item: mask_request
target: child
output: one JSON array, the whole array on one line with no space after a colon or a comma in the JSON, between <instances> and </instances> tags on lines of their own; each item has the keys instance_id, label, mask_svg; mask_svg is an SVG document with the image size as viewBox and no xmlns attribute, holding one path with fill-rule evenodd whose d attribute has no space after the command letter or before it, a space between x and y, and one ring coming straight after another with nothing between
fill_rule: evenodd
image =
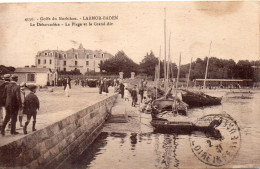
<instances>
[{"instance_id":1,"label":"child","mask_svg":"<svg viewBox=\"0 0 260 169\"><path fill-rule=\"evenodd\" d=\"M39 102L38 98L35 94L36 92L37 86L33 85L28 86L28 88L31 92L25 97L24 106L24 114L27 114L27 120L23 129L24 130L24 134L27 134L27 127L29 123L32 116L33 116L33 122L32 131L36 131L35 126L36 122L37 108L39 111Z\"/></svg>"},{"instance_id":2,"label":"child","mask_svg":"<svg viewBox=\"0 0 260 169\"><path fill-rule=\"evenodd\" d=\"M127 88L125 88L124 91L124 96L125 102L126 100L129 101L129 92Z\"/></svg>"}]
</instances>

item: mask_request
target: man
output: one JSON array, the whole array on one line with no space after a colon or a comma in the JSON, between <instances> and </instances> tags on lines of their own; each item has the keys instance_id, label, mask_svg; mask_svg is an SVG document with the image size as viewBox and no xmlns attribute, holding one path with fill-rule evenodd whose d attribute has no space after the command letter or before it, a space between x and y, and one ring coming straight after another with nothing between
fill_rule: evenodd
<instances>
[{"instance_id":1,"label":"man","mask_svg":"<svg viewBox=\"0 0 260 169\"><path fill-rule=\"evenodd\" d=\"M108 81L105 77L104 79L103 86L103 90L106 94L107 97L108 89Z\"/></svg>"},{"instance_id":2,"label":"man","mask_svg":"<svg viewBox=\"0 0 260 169\"><path fill-rule=\"evenodd\" d=\"M143 99L144 91L143 87L140 87L139 91L140 97L140 101L142 104Z\"/></svg>"},{"instance_id":3,"label":"man","mask_svg":"<svg viewBox=\"0 0 260 169\"><path fill-rule=\"evenodd\" d=\"M124 92L125 84L124 86L123 82L121 82L119 87L120 89L121 97L123 100L124 96Z\"/></svg>"},{"instance_id":4,"label":"man","mask_svg":"<svg viewBox=\"0 0 260 169\"><path fill-rule=\"evenodd\" d=\"M3 116L5 109L5 99L3 95L5 87L5 86L9 84L10 78L10 74L5 74L2 81L1 79L0 82L0 126L2 126L3 120Z\"/></svg>"},{"instance_id":5,"label":"man","mask_svg":"<svg viewBox=\"0 0 260 169\"><path fill-rule=\"evenodd\" d=\"M5 101L6 114L1 131L1 133L4 137L5 133L5 128L7 124L10 120L11 118L11 134L14 135L18 134L20 133L16 132L16 125L17 117L19 109L22 109L21 95L20 92L20 86L16 83L18 79L18 76L16 75L12 75L11 78L11 82L7 85L5 87L3 97L4 95Z\"/></svg>"},{"instance_id":6,"label":"man","mask_svg":"<svg viewBox=\"0 0 260 169\"><path fill-rule=\"evenodd\" d=\"M101 77L98 82L99 92L99 93L101 96L103 89L104 91L103 87L104 89L104 84L103 77Z\"/></svg>"}]
</instances>

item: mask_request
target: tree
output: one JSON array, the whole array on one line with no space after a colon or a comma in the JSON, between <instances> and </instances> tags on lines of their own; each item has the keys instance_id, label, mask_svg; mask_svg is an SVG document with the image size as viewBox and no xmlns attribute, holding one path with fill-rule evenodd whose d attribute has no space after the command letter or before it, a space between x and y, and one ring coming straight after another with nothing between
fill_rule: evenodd
<instances>
[{"instance_id":1,"label":"tree","mask_svg":"<svg viewBox=\"0 0 260 169\"><path fill-rule=\"evenodd\" d=\"M158 66L158 58L155 57L153 52L151 51L149 55L147 52L146 57L145 55L142 61L141 60L139 71L146 74L150 76L153 76L154 78L155 72L155 68L157 64Z\"/></svg>"},{"instance_id":2,"label":"tree","mask_svg":"<svg viewBox=\"0 0 260 169\"><path fill-rule=\"evenodd\" d=\"M239 60L239 61L234 67L234 74L235 78L246 79L253 79L253 75L254 71L251 64L248 60Z\"/></svg>"},{"instance_id":3,"label":"tree","mask_svg":"<svg viewBox=\"0 0 260 169\"><path fill-rule=\"evenodd\" d=\"M9 67L3 66L5 65L0 65L0 76L6 74L10 74L14 72L15 70L15 68L10 66Z\"/></svg>"},{"instance_id":4,"label":"tree","mask_svg":"<svg viewBox=\"0 0 260 169\"><path fill-rule=\"evenodd\" d=\"M126 77L130 77L131 72L137 72L138 66L138 65L124 53L124 51L118 51L114 57L108 59L103 62L102 61L99 65L101 71L105 71L110 74L117 74L120 72L124 72L124 76Z\"/></svg>"}]
</instances>

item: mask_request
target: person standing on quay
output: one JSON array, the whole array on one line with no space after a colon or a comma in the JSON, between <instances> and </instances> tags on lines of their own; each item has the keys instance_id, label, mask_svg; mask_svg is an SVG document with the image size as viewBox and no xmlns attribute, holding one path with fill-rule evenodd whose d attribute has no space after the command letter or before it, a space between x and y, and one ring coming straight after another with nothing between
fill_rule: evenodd
<instances>
[{"instance_id":1,"label":"person standing on quay","mask_svg":"<svg viewBox=\"0 0 260 169\"><path fill-rule=\"evenodd\" d=\"M20 85L21 99L22 105L22 109L19 110L18 114L20 125L20 127L23 127L22 123L23 115L23 111L25 96L25 91L24 90L26 85L23 81Z\"/></svg>"},{"instance_id":2,"label":"person standing on quay","mask_svg":"<svg viewBox=\"0 0 260 169\"><path fill-rule=\"evenodd\" d=\"M10 120L11 118L11 134L14 135L15 135L20 133L16 132L16 127L17 117L19 109L22 109L21 95L20 92L20 86L16 83L18 79L18 76L16 75L12 75L11 78L11 82L7 85L5 87L4 91L4 95L3 95L6 100L5 102L6 114L3 125L1 131L1 133L4 137L5 133L5 128L7 124Z\"/></svg>"},{"instance_id":3,"label":"person standing on quay","mask_svg":"<svg viewBox=\"0 0 260 169\"><path fill-rule=\"evenodd\" d=\"M140 102L141 104L143 100L144 90L142 86L141 86L139 90L140 98Z\"/></svg>"},{"instance_id":4,"label":"person standing on quay","mask_svg":"<svg viewBox=\"0 0 260 169\"><path fill-rule=\"evenodd\" d=\"M102 76L98 82L99 92L100 96L101 95L104 87L104 83L103 78Z\"/></svg>"},{"instance_id":5,"label":"person standing on quay","mask_svg":"<svg viewBox=\"0 0 260 169\"><path fill-rule=\"evenodd\" d=\"M36 126L36 122L37 108L39 111L40 104L38 98L35 94L36 92L37 86L33 85L29 86L28 87L31 92L25 97L24 106L24 114L27 114L27 120L23 129L25 135L26 133L27 135L27 127L31 119L32 116L33 118L33 120L32 131L36 131L35 124ZM65 88L68 88L68 84L67 87Z\"/></svg>"},{"instance_id":6,"label":"person standing on quay","mask_svg":"<svg viewBox=\"0 0 260 169\"><path fill-rule=\"evenodd\" d=\"M104 85L104 91L106 94L107 96L108 90L108 81L105 77L104 79L104 83L103 81Z\"/></svg>"},{"instance_id":7,"label":"person standing on quay","mask_svg":"<svg viewBox=\"0 0 260 169\"><path fill-rule=\"evenodd\" d=\"M0 82L0 126L2 126L3 121L3 117L5 113L5 99L3 95L4 93L5 86L9 84L10 80L10 74L5 74L2 81L1 79Z\"/></svg>"},{"instance_id":8,"label":"person standing on quay","mask_svg":"<svg viewBox=\"0 0 260 169\"><path fill-rule=\"evenodd\" d=\"M134 108L137 102L137 90L136 89L137 85L136 84L132 90L131 94L132 98L132 105Z\"/></svg>"},{"instance_id":9,"label":"person standing on quay","mask_svg":"<svg viewBox=\"0 0 260 169\"><path fill-rule=\"evenodd\" d=\"M121 82L119 87L120 89L121 97L123 100L124 96L124 92L125 84L124 86L123 82Z\"/></svg>"}]
</instances>

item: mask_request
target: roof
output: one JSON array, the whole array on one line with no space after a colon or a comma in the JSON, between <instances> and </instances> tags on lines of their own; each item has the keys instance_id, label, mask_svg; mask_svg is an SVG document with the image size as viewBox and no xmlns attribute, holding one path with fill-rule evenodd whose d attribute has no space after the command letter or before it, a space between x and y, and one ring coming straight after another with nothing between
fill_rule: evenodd
<instances>
[{"instance_id":1,"label":"roof","mask_svg":"<svg viewBox=\"0 0 260 169\"><path fill-rule=\"evenodd\" d=\"M207 82L208 81L222 81L235 82L249 81L252 81L252 79L206 79ZM205 79L194 79L197 81L204 81Z\"/></svg>"},{"instance_id":2,"label":"roof","mask_svg":"<svg viewBox=\"0 0 260 169\"><path fill-rule=\"evenodd\" d=\"M50 72L50 69L48 68L43 68L29 67L23 67L21 68L16 68L15 73L46 73Z\"/></svg>"}]
</instances>

